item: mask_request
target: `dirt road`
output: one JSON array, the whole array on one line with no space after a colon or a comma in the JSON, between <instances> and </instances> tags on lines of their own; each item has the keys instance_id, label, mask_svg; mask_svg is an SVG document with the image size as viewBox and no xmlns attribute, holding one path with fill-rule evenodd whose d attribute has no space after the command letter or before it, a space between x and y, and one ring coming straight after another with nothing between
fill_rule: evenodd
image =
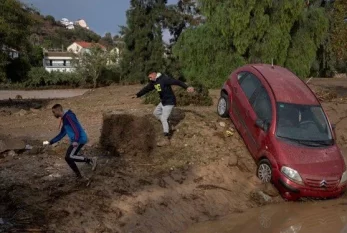
<instances>
[{"instance_id":1,"label":"dirt road","mask_svg":"<svg viewBox=\"0 0 347 233\"><path fill-rule=\"evenodd\" d=\"M58 89L56 90L34 90L30 91L14 90L0 90L0 100L8 100L9 98L14 99L19 96L24 99L54 99L67 98L79 96L84 94L89 90L85 89Z\"/></svg>"},{"instance_id":2,"label":"dirt road","mask_svg":"<svg viewBox=\"0 0 347 233\"><path fill-rule=\"evenodd\" d=\"M181 232L193 224L204 221L216 219L234 213L239 213L253 207L258 207L267 203L259 191L269 196L273 204L283 201L271 187L261 185L255 175L255 165L237 132L229 137L225 134L226 130L233 127L230 121L221 119L215 114L215 105L211 107L187 107L182 109L185 113L185 118L177 127L171 146L164 149L155 149L150 156L123 154L119 157L104 154L98 148L103 113L118 110L123 110L136 115L151 115L154 106L142 105L138 99L130 99L130 95L135 93L141 86L118 86L98 89L80 96L59 101L65 108L71 108L77 115L87 131L91 140L83 152L88 156L99 156L99 169L92 175L87 166L81 166L82 172L92 180L89 184L76 182L71 172L63 159L66 147L66 141L47 151L36 151L20 154L3 154L0 158L0 223L0 229L12 229L12 232L25 232L29 229L37 229L43 232L83 232L87 233L104 232ZM11 138L35 145L40 145L42 140L48 140L58 133L59 122L51 116L50 107L58 101L41 102L41 109L31 109L22 103L7 108L5 103L1 104L0 138ZM347 103L339 92L339 97L323 104L332 122L337 123L338 142L346 156ZM216 103L219 95L219 90L212 90L210 94ZM324 80L312 87L318 90L324 86ZM158 130L161 125L149 118ZM335 81L330 79L329 85Z\"/></svg>"}]
</instances>

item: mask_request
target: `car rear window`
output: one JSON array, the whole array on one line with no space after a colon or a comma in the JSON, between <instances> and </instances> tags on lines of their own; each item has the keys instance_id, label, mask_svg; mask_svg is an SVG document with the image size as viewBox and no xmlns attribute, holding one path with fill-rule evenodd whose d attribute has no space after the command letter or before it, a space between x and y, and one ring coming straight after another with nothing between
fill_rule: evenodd
<instances>
[{"instance_id":1,"label":"car rear window","mask_svg":"<svg viewBox=\"0 0 347 233\"><path fill-rule=\"evenodd\" d=\"M245 74L247 75L243 75L239 81L239 83L241 87L248 99L249 101L257 88L261 87L261 83L259 79L254 75L250 73Z\"/></svg>"}]
</instances>

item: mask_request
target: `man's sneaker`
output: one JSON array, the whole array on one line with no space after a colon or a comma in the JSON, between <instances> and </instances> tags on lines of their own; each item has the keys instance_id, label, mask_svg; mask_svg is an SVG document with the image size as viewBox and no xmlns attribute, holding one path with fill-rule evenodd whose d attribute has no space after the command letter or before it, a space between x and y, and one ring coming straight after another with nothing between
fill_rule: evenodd
<instances>
[{"instance_id":1,"label":"man's sneaker","mask_svg":"<svg viewBox=\"0 0 347 233\"><path fill-rule=\"evenodd\" d=\"M158 148L159 147L162 147L170 145L171 143L168 137L166 135L166 137L157 143Z\"/></svg>"},{"instance_id":2,"label":"man's sneaker","mask_svg":"<svg viewBox=\"0 0 347 233\"><path fill-rule=\"evenodd\" d=\"M94 157L92 159L91 158L89 163L92 167L92 171L95 171L97 166L97 159L98 158Z\"/></svg>"}]
</instances>

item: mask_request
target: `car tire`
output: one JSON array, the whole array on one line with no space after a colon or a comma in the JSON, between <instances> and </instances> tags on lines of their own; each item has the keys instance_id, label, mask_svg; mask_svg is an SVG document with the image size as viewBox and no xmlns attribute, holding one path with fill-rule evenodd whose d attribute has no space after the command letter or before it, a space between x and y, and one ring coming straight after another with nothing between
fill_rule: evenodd
<instances>
[{"instance_id":1,"label":"car tire","mask_svg":"<svg viewBox=\"0 0 347 233\"><path fill-rule=\"evenodd\" d=\"M272 167L270 161L267 159L262 159L258 164L257 173L257 177L264 183L268 183L272 181L272 175L273 175L272 171Z\"/></svg>"},{"instance_id":2,"label":"car tire","mask_svg":"<svg viewBox=\"0 0 347 233\"><path fill-rule=\"evenodd\" d=\"M230 104L228 100L228 95L227 95L223 93L222 92L221 96L218 101L217 108L217 112L219 116L225 118L229 116L229 108Z\"/></svg>"}]
</instances>

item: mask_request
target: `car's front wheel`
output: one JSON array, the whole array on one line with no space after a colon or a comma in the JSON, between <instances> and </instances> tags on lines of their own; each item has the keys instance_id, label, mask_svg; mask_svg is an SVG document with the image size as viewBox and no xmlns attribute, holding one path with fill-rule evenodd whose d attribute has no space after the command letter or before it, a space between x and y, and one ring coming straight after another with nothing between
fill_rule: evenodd
<instances>
[{"instance_id":1,"label":"car's front wheel","mask_svg":"<svg viewBox=\"0 0 347 233\"><path fill-rule=\"evenodd\" d=\"M227 95L223 93L220 98L218 102L217 108L217 112L219 116L224 117L228 117L229 115L229 104L228 97Z\"/></svg>"},{"instance_id":2,"label":"car's front wheel","mask_svg":"<svg viewBox=\"0 0 347 233\"><path fill-rule=\"evenodd\" d=\"M272 178L272 167L270 161L267 159L263 159L259 162L257 170L257 175L260 180L264 183L268 183L271 182Z\"/></svg>"}]
</instances>

